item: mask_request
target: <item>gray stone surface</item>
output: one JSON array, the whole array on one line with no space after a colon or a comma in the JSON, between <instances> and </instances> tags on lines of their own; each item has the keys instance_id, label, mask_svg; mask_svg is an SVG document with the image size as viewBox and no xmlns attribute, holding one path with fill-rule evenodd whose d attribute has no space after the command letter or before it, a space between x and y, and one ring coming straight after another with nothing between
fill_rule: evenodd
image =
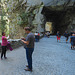
<instances>
[{"instance_id":1,"label":"gray stone surface","mask_svg":"<svg viewBox=\"0 0 75 75\"><path fill-rule=\"evenodd\" d=\"M75 52L74 50L70 50L70 43L65 44L67 43L65 43L65 38L62 37L61 43L57 43L56 38L55 36L51 36L50 38L42 38L40 41L40 42L35 43L35 50L33 54L33 70L32 74L31 72L28 72L24 71L25 65L27 64L26 60L25 49L22 47L16 49L11 52L9 51L8 50L7 55L8 59L6 60L2 59L4 60L0 60L0 75L75 75Z\"/></svg>"},{"instance_id":2,"label":"gray stone surface","mask_svg":"<svg viewBox=\"0 0 75 75\"><path fill-rule=\"evenodd\" d=\"M47 6L53 6L62 5L69 1L69 0L40 0L43 1L44 5ZM72 5L75 0L70 0L70 1L69 5L71 5L72 7Z\"/></svg>"}]
</instances>

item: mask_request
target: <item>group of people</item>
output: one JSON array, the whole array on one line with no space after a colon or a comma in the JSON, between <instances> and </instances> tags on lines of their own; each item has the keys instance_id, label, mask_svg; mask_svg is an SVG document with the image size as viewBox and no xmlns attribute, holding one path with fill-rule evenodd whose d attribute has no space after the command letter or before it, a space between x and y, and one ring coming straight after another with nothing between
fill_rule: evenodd
<instances>
[{"instance_id":1,"label":"group of people","mask_svg":"<svg viewBox=\"0 0 75 75\"><path fill-rule=\"evenodd\" d=\"M24 44L24 48L26 49L26 54L28 65L25 66L28 67L24 70L28 71L32 71L32 56L34 49L34 42L35 40L34 35L31 31L31 28L29 27L25 27L24 29L26 34L27 33L28 34L26 38L21 38L21 40ZM7 45L9 45L8 40L7 42L8 37L5 36L5 32L2 32L2 42L1 46L2 46L1 56L1 60L3 60L3 55L5 59L7 59L6 54L7 49ZM10 49L12 50L11 47Z\"/></svg>"},{"instance_id":2,"label":"group of people","mask_svg":"<svg viewBox=\"0 0 75 75\"><path fill-rule=\"evenodd\" d=\"M50 31L46 31L45 33L45 37L48 37L49 39L50 35Z\"/></svg>"},{"instance_id":3,"label":"group of people","mask_svg":"<svg viewBox=\"0 0 75 75\"><path fill-rule=\"evenodd\" d=\"M65 33L63 35L66 39L66 44L69 38L70 35L70 37L71 49L73 49L75 45L75 31L73 31L70 33L69 34L66 30ZM57 37L57 43L59 41L60 42L61 35L59 31L58 30L56 35Z\"/></svg>"},{"instance_id":4,"label":"group of people","mask_svg":"<svg viewBox=\"0 0 75 75\"><path fill-rule=\"evenodd\" d=\"M39 37L37 37L41 35L40 34L36 32L35 34L35 38L34 35L31 31L31 28L29 27L25 27L24 29L26 34L27 33L28 34L26 38L21 38L21 40L24 44L24 48L26 49L26 54L28 65L25 66L28 67L24 70L28 71L32 71L32 56L34 49L34 45L35 39L38 39L39 41ZM9 44L7 40L9 37L10 36L6 37L5 34L5 32L2 32L2 45L1 43L2 46L1 59L3 59L3 55L6 60L7 58L6 56L7 46ZM75 32L71 32L71 35L68 34L67 31L64 33L64 35L66 38L66 44L70 35L71 36L70 39L71 45L71 49L74 48L75 44ZM56 35L57 37L57 43L59 39L60 42L60 39L61 35L59 31L58 31ZM12 50L12 48L10 47L8 47L9 48ZM47 33L46 35L48 36Z\"/></svg>"}]
</instances>

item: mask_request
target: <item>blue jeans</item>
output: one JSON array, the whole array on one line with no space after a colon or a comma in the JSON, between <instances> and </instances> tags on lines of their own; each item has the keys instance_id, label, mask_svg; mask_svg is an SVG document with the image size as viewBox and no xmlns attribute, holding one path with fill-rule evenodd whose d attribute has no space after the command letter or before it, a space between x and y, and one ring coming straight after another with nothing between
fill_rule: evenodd
<instances>
[{"instance_id":1,"label":"blue jeans","mask_svg":"<svg viewBox=\"0 0 75 75\"><path fill-rule=\"evenodd\" d=\"M28 68L32 70L32 54L34 50L34 48L26 48L26 55L28 64Z\"/></svg>"}]
</instances>

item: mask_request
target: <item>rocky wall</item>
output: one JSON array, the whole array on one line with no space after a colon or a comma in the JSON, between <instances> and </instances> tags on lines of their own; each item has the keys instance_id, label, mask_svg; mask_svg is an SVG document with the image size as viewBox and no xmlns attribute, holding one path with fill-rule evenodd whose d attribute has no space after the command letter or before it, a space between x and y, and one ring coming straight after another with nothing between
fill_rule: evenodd
<instances>
[{"instance_id":1,"label":"rocky wall","mask_svg":"<svg viewBox=\"0 0 75 75\"><path fill-rule=\"evenodd\" d=\"M14 38L12 39L16 38L17 38L17 39L22 37L22 35L23 37L25 32L24 29L25 26L30 26L31 27L33 32L37 32L36 31L40 32L44 32L44 17L41 13L43 8L43 4L41 0L35 1L37 0L30 0L32 1L28 0L27 1L25 0L8 0L7 5L8 12L7 13L8 18L10 22L9 23L10 34L10 38Z\"/></svg>"},{"instance_id":2,"label":"rocky wall","mask_svg":"<svg viewBox=\"0 0 75 75\"><path fill-rule=\"evenodd\" d=\"M57 21L52 21L54 22L52 23L56 25L53 25L56 29L54 29L55 31L62 30L60 31L64 31L66 30L70 32L72 30L74 30L74 23L73 23L75 15L70 15L75 12L72 11L75 11L74 8L75 10L75 1L73 0L4 0L7 2L6 6L7 12L7 16L9 20L10 37L11 38L17 38L17 39L22 37L22 35L23 37L25 32L24 29L25 26L29 26L31 27L33 32L37 32L35 31L42 33L40 32L44 32L45 18L45 17L50 20L47 21L51 21L52 19L55 20L54 19ZM51 14L51 16L48 15L48 17L46 17L45 12L42 14L41 13L44 7L45 7L51 12L46 12L46 14Z\"/></svg>"},{"instance_id":3,"label":"rocky wall","mask_svg":"<svg viewBox=\"0 0 75 75\"><path fill-rule=\"evenodd\" d=\"M41 0L43 1L45 5L42 12L43 14L44 16L45 14L46 20L47 21L49 21L53 23L53 27L55 27L53 29L55 35L57 31L60 31L62 35L65 31L66 31L70 32L75 30L75 0L49 0L45 1L47 0Z\"/></svg>"}]
</instances>

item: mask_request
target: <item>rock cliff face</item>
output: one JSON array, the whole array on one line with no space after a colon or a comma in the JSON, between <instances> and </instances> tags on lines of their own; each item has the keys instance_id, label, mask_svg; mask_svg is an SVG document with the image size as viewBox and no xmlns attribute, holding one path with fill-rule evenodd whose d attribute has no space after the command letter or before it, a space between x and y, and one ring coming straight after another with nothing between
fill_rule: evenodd
<instances>
[{"instance_id":1,"label":"rock cliff face","mask_svg":"<svg viewBox=\"0 0 75 75\"><path fill-rule=\"evenodd\" d=\"M42 1L38 0L8 0L7 4L8 14L7 15L10 21L9 25L10 27L10 34L14 36L11 36L11 38L20 38L21 35L21 38L24 34L24 29L22 29L26 26L30 26L31 27L33 32L39 31L37 32L43 32L44 30L43 26L44 27L43 25L44 21L44 17L41 13L42 9L43 9L43 5ZM15 37L18 36L20 37Z\"/></svg>"},{"instance_id":2,"label":"rock cliff face","mask_svg":"<svg viewBox=\"0 0 75 75\"><path fill-rule=\"evenodd\" d=\"M7 4L6 3L7 16L9 20L9 24L10 34L12 35L11 38L19 38L23 36L24 34L24 28L25 26L29 26L31 27L33 32L37 32L36 31L40 32L44 32L44 29L45 21L49 21L52 22L53 26L53 33L54 31L53 35L54 34L58 31L60 31L62 33L66 30L70 32L71 30L75 30L75 1L73 0L4 0Z\"/></svg>"},{"instance_id":3,"label":"rock cliff face","mask_svg":"<svg viewBox=\"0 0 75 75\"><path fill-rule=\"evenodd\" d=\"M58 6L63 5L68 4L66 5L72 6L73 5L75 0L42 0L45 6L57 6L60 5Z\"/></svg>"}]
</instances>

